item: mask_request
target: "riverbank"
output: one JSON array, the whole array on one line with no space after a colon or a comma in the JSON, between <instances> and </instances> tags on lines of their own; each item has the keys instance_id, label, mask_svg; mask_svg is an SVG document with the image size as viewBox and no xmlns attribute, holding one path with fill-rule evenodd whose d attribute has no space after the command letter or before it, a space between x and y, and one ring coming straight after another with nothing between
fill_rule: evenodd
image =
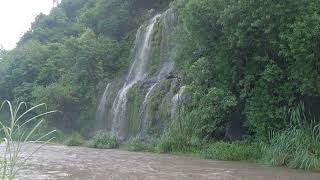
<instances>
[{"instance_id":1,"label":"riverbank","mask_svg":"<svg viewBox=\"0 0 320 180\"><path fill-rule=\"evenodd\" d=\"M80 145L94 148L107 149L111 149L118 148L130 151L139 152L167 153L171 154L190 155L205 159L229 161L239 161L260 164L277 167L286 167L294 169L299 169L316 171L320 171L320 161L317 153L319 149L319 142L315 139L311 138L312 136L305 134L306 132L299 129L292 129L279 134L275 134L272 140L268 143L260 141L249 140L233 142L225 142L221 141L213 142L202 142L198 140L193 140L189 142L181 136L165 136L160 139L156 139L142 140L138 138L132 138L122 144L118 144L115 136L108 134L99 134L88 141L86 141L78 134L71 135L64 143L70 146L76 146Z\"/></svg>"},{"instance_id":2,"label":"riverbank","mask_svg":"<svg viewBox=\"0 0 320 180\"><path fill-rule=\"evenodd\" d=\"M35 154L33 158L24 166L17 176L17 179L29 180L58 179L74 179L85 180L89 179L100 180L127 180L141 180L145 179L152 180L163 180L167 179L184 180L191 180L195 179L202 180L213 179L236 180L270 180L274 179L281 180L298 180L302 179L317 180L320 178L320 173L302 171L283 168L272 168L254 164L238 162L214 161L201 159L196 157L175 155L135 152L131 152L119 149L115 150L95 149L83 147L71 147L60 145L47 145ZM27 154L35 148L34 144L28 144L24 149L23 154Z\"/></svg>"}]
</instances>

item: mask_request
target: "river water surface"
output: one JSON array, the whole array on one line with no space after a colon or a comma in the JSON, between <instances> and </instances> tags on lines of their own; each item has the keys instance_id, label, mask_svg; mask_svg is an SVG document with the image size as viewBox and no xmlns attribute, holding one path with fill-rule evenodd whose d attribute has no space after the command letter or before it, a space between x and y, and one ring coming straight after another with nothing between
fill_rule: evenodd
<instances>
[{"instance_id":1,"label":"river water surface","mask_svg":"<svg viewBox=\"0 0 320 180\"><path fill-rule=\"evenodd\" d=\"M104 150L92 149L81 147L69 147L57 145L48 145L43 148L37 153L33 157L22 169L18 174L17 179L22 180L41 180L52 179L75 180L207 180L277 180L320 180L320 173L300 171L281 168L273 168L252 164L236 162L229 162L205 160L194 157L147 153L137 153L120 150ZM28 144L24 150L25 155L32 152L35 147L35 144Z\"/></svg>"}]
</instances>

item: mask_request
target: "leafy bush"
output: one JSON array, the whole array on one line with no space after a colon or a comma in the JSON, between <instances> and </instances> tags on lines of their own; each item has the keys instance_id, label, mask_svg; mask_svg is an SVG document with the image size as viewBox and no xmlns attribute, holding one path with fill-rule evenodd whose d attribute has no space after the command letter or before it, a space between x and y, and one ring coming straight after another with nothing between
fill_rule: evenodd
<instances>
[{"instance_id":1,"label":"leafy bush","mask_svg":"<svg viewBox=\"0 0 320 180\"><path fill-rule=\"evenodd\" d=\"M284 109L293 107L301 100L309 105L305 107L315 116L319 117L319 74L318 70L319 64L317 60L320 54L314 53L319 41L319 8L320 0L311 0L307 1L299 0L293 2L265 0L250 1L192 0L177 2L182 21L177 28L176 38L181 46L177 47L176 69L182 76L183 84L193 87L192 96L194 104L186 110L192 124L188 127L195 127L196 133L205 136L223 138L225 131L224 127L236 113L242 113L239 117L249 129L250 133L257 135L266 140L270 131L275 130L285 129L289 126L288 119L282 117L287 113ZM239 112L234 112L235 108Z\"/></svg>"},{"instance_id":2,"label":"leafy bush","mask_svg":"<svg viewBox=\"0 0 320 180\"><path fill-rule=\"evenodd\" d=\"M182 133L179 133L179 131L175 129L171 128L169 131L162 136L159 143L156 148L157 148L157 151L161 153L172 152L187 152L192 147L187 144L189 144L188 141L187 137L182 135Z\"/></svg>"},{"instance_id":3,"label":"leafy bush","mask_svg":"<svg viewBox=\"0 0 320 180\"><path fill-rule=\"evenodd\" d=\"M203 150L202 155L207 158L212 159L218 160L235 161L253 161L257 159L261 153L261 147L258 145L254 144L250 144L246 142L236 142L232 143L222 142L217 142L215 143L210 145L207 149Z\"/></svg>"},{"instance_id":4,"label":"leafy bush","mask_svg":"<svg viewBox=\"0 0 320 180\"><path fill-rule=\"evenodd\" d=\"M83 137L78 133L72 133L64 142L65 145L70 146L78 146L83 145L84 141Z\"/></svg>"},{"instance_id":5,"label":"leafy bush","mask_svg":"<svg viewBox=\"0 0 320 180\"><path fill-rule=\"evenodd\" d=\"M125 145L126 145L126 148L130 151L140 151L151 152L155 152L156 150L156 146L158 145L159 141L159 139L154 138L150 137L146 140L142 140L142 139L135 137L137 138L132 138L127 141Z\"/></svg>"},{"instance_id":6,"label":"leafy bush","mask_svg":"<svg viewBox=\"0 0 320 180\"><path fill-rule=\"evenodd\" d=\"M291 168L310 169L320 170L320 145L319 138L313 135L312 136L312 132L305 129L292 128L282 132L278 133L274 133L272 138L270 144L263 146L263 155L262 162L268 164L275 166L287 166Z\"/></svg>"},{"instance_id":7,"label":"leafy bush","mask_svg":"<svg viewBox=\"0 0 320 180\"><path fill-rule=\"evenodd\" d=\"M92 140L89 141L88 146L92 148L105 149L113 149L118 147L119 145L117 139L117 138L114 134L106 133L98 133L98 134L94 136Z\"/></svg>"},{"instance_id":8,"label":"leafy bush","mask_svg":"<svg viewBox=\"0 0 320 180\"><path fill-rule=\"evenodd\" d=\"M128 140L125 145L126 145L126 148L130 151L149 151L150 145L142 141L141 139L137 138L132 138Z\"/></svg>"}]
</instances>

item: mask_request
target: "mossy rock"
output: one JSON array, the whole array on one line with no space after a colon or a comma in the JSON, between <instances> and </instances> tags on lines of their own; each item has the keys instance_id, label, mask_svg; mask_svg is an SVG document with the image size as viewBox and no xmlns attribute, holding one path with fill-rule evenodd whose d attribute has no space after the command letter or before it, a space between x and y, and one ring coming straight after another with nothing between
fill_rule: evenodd
<instances>
[{"instance_id":1,"label":"mossy rock","mask_svg":"<svg viewBox=\"0 0 320 180\"><path fill-rule=\"evenodd\" d=\"M152 76L159 70L161 63L162 65L161 56L161 50L162 34L163 22L162 24L163 19L161 18L155 25L153 34L152 35L151 44L150 57L148 65L148 73L151 77Z\"/></svg>"},{"instance_id":2,"label":"mossy rock","mask_svg":"<svg viewBox=\"0 0 320 180\"><path fill-rule=\"evenodd\" d=\"M171 111L172 105L171 100L174 94L172 93L171 89L172 89L174 85L171 80L165 80L161 81L158 87L154 92L150 98L151 98L148 106L148 111L147 109L149 119L148 120L148 133L150 136L154 136L158 137L162 135L163 131L169 123L171 120Z\"/></svg>"},{"instance_id":3,"label":"mossy rock","mask_svg":"<svg viewBox=\"0 0 320 180\"><path fill-rule=\"evenodd\" d=\"M142 105L144 100L145 94L143 86L143 85L141 82L136 84L129 90L127 97L128 95L127 112L127 117L129 124L129 135L131 136L136 135L140 132L142 123L141 112L142 114Z\"/></svg>"}]
</instances>

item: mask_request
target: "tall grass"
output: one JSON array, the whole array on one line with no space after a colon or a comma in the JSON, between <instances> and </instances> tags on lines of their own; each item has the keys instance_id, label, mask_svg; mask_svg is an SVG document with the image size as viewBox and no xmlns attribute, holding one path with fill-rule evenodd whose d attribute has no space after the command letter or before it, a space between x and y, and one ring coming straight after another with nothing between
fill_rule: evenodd
<instances>
[{"instance_id":1,"label":"tall grass","mask_svg":"<svg viewBox=\"0 0 320 180\"><path fill-rule=\"evenodd\" d=\"M260 158L261 154L261 146L263 145L256 143L250 143L245 141L242 141L238 142L218 142L210 144L207 148L202 151L202 155L206 158L218 160L231 161L253 161L253 162Z\"/></svg>"},{"instance_id":2,"label":"tall grass","mask_svg":"<svg viewBox=\"0 0 320 180\"><path fill-rule=\"evenodd\" d=\"M158 152L162 153L173 152L189 152L191 147L191 145L188 136L183 135L183 133L176 128L174 127L170 127L168 131L169 132L164 133L160 139L160 141L156 148Z\"/></svg>"},{"instance_id":3,"label":"tall grass","mask_svg":"<svg viewBox=\"0 0 320 180\"><path fill-rule=\"evenodd\" d=\"M277 130L271 133L268 141L263 140L258 137L253 136L245 140L237 142L230 142L216 141L212 142L213 138L209 141L199 140L199 138L191 137L190 133L187 133L176 125L171 126L165 134L161 138L157 146L157 150L160 152L195 152L199 149L202 156L209 159L233 161L248 161L259 162L274 166L283 166L300 169L311 170L320 170L320 125L319 121L306 111L304 104L302 102L294 108L289 109L286 117L284 118L289 120L287 129ZM140 149L141 145L132 143Z\"/></svg>"},{"instance_id":4,"label":"tall grass","mask_svg":"<svg viewBox=\"0 0 320 180\"><path fill-rule=\"evenodd\" d=\"M42 113L35 115L34 116L32 112L42 107L45 107L45 104L40 104L35 106L28 109L26 103L20 103L15 109L9 101L5 101L1 104L0 111L7 105L9 109L10 120L6 121L0 121L0 127L4 137L2 138L5 144L5 148L3 153L1 169L1 179L3 180L7 179L12 180L20 169L24 166L36 152L46 144L50 142L54 137L44 140L56 131L51 131L43 135L32 141L31 142L31 138L36 131L41 127L45 120L43 119L46 115L56 112L54 111L50 111ZM21 155L24 145L29 142L40 143L35 149L35 150L23 157ZM27 109L25 112L19 112L23 109ZM27 128L27 127L31 125L31 129ZM26 131L25 129L30 129Z\"/></svg>"},{"instance_id":5,"label":"tall grass","mask_svg":"<svg viewBox=\"0 0 320 180\"><path fill-rule=\"evenodd\" d=\"M311 114L306 114L305 108L303 103L301 103L296 107L289 110L290 120L290 127L284 131L276 132L272 132L270 139L270 143L263 148L263 155L262 162L272 165L277 166L287 166L291 168L296 168L310 170L320 170L320 123L314 118L312 118Z\"/></svg>"},{"instance_id":6,"label":"tall grass","mask_svg":"<svg viewBox=\"0 0 320 180\"><path fill-rule=\"evenodd\" d=\"M262 162L275 166L287 166L291 168L296 168L310 170L320 170L320 144L318 136L315 136L310 129L302 129L295 127L291 128L293 129L289 129L282 132L274 133L272 138L270 144L266 145L262 150L263 154Z\"/></svg>"}]
</instances>

